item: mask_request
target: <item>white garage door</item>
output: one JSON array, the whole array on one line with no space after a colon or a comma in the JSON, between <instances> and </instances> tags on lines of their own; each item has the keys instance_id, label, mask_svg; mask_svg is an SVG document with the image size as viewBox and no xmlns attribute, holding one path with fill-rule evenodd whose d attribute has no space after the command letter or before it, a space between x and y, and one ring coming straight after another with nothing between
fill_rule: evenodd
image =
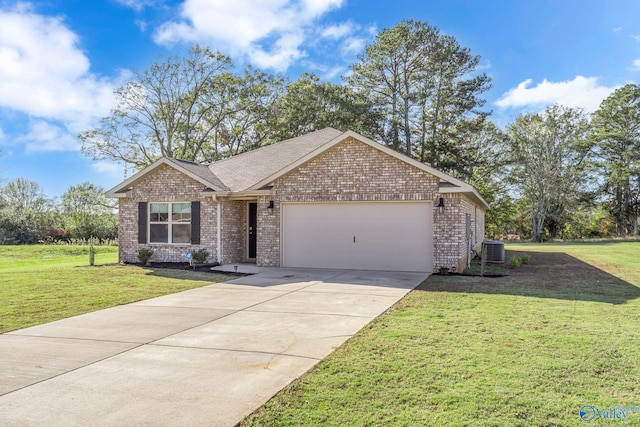
<instances>
[{"instance_id":1,"label":"white garage door","mask_svg":"<svg viewBox=\"0 0 640 427\"><path fill-rule=\"evenodd\" d=\"M430 202L338 202L336 203L284 203L282 220L283 240L283 266L288 267L304 267L432 272L432 206Z\"/></svg>"}]
</instances>

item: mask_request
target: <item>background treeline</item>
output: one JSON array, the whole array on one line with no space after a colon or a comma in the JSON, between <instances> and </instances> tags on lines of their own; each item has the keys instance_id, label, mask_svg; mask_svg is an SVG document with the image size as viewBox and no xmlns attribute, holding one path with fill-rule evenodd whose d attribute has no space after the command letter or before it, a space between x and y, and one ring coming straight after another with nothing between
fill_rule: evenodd
<instances>
[{"instance_id":1,"label":"background treeline","mask_svg":"<svg viewBox=\"0 0 640 427\"><path fill-rule=\"evenodd\" d=\"M96 159L107 159L123 163L132 173L165 156L200 162L210 162L329 126L343 130L351 129L474 185L493 208L487 213L486 230L489 238L573 239L637 235L640 210L640 87L631 83L617 90L591 116L578 109L554 105L540 112L520 115L513 122L500 126L493 123L483 95L491 88L491 78L479 68L480 58L426 22L407 20L390 29L382 30L358 58L341 84L326 82L307 72L294 81L250 67L239 70L226 55L195 45L186 55L160 60L116 90L117 105L98 125L79 135L84 153Z\"/></svg>"},{"instance_id":2,"label":"background treeline","mask_svg":"<svg viewBox=\"0 0 640 427\"><path fill-rule=\"evenodd\" d=\"M64 242L87 243L114 243L117 238L117 216L115 212L115 202L106 198L103 189L88 182L69 187L60 200L54 200L46 197L38 183L24 178L18 178L8 183L0 189L0 244L27 244Z\"/></svg>"}]
</instances>

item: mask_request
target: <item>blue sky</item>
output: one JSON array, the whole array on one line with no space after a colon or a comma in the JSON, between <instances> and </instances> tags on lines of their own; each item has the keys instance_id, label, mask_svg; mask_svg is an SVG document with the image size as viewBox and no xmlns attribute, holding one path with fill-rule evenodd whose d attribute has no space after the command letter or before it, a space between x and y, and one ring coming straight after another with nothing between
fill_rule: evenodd
<instances>
[{"instance_id":1,"label":"blue sky","mask_svg":"<svg viewBox=\"0 0 640 427\"><path fill-rule=\"evenodd\" d=\"M123 166L103 161L94 161L82 155L76 135L107 115L113 102L112 91L125 82L132 71L142 71L159 58L186 52L196 41L231 56L239 67L249 64L296 79L303 71L312 71L326 80L338 82L366 45L372 42L376 33L408 18L425 21L458 39L459 43L481 57L481 69L492 76L494 86L485 96L494 121L502 127L522 112L538 111L555 102L593 112L604 98L622 84L640 81L640 3L636 0L530 0L526 1L428 0L180 0L41 0L26 2L0 0L0 178L5 182L21 176L39 182L49 196L60 196L69 186L88 181L110 188L123 179Z\"/></svg>"}]
</instances>

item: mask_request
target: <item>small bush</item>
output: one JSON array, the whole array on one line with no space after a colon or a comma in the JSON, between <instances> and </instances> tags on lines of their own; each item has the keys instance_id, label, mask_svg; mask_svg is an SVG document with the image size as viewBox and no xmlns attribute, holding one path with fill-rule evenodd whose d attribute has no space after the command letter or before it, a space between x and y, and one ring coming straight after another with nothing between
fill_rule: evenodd
<instances>
[{"instance_id":1,"label":"small bush","mask_svg":"<svg viewBox=\"0 0 640 427\"><path fill-rule=\"evenodd\" d=\"M150 265L150 260L154 252L153 249L147 248L140 248L138 252L138 258L142 264L146 266Z\"/></svg>"},{"instance_id":2,"label":"small bush","mask_svg":"<svg viewBox=\"0 0 640 427\"><path fill-rule=\"evenodd\" d=\"M192 252L192 258L195 263L199 264L203 264L207 261L206 260L210 254L209 253L206 249L199 249L199 250Z\"/></svg>"},{"instance_id":3,"label":"small bush","mask_svg":"<svg viewBox=\"0 0 640 427\"><path fill-rule=\"evenodd\" d=\"M520 260L521 264L529 264L530 260L530 255L525 253L520 256Z\"/></svg>"},{"instance_id":4,"label":"small bush","mask_svg":"<svg viewBox=\"0 0 640 427\"><path fill-rule=\"evenodd\" d=\"M520 257L514 255L509 258L508 265L509 267L514 269L519 267L521 265L521 261Z\"/></svg>"}]
</instances>

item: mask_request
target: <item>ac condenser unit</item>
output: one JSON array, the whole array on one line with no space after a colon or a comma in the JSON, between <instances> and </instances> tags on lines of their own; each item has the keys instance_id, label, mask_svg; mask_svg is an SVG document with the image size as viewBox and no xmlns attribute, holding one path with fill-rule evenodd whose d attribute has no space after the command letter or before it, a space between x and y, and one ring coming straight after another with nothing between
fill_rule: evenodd
<instances>
[{"instance_id":1,"label":"ac condenser unit","mask_svg":"<svg viewBox=\"0 0 640 427\"><path fill-rule=\"evenodd\" d=\"M483 244L486 248L486 262L495 263L505 263L505 257L504 242L493 240L488 240L483 242Z\"/></svg>"}]
</instances>

